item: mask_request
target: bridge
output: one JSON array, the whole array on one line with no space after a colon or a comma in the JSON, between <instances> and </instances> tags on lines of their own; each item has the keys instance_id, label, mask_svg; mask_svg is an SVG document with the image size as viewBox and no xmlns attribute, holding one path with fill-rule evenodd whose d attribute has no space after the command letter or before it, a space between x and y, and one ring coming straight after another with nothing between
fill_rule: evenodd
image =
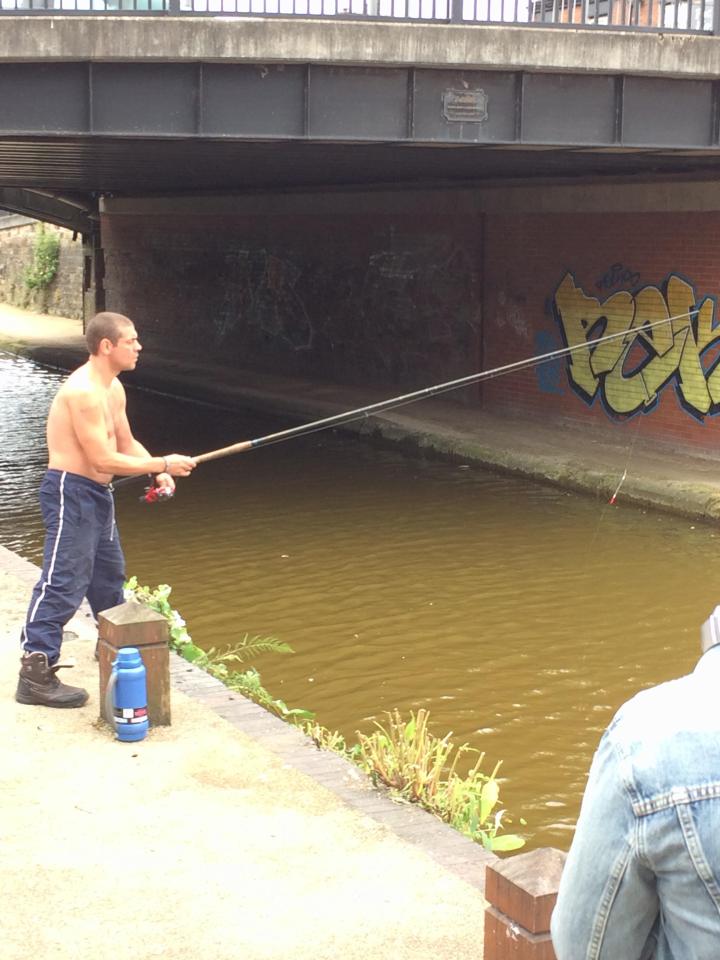
<instances>
[{"instance_id":1,"label":"bridge","mask_svg":"<svg viewBox=\"0 0 720 960\"><path fill-rule=\"evenodd\" d=\"M644 437L715 451L717 442L704 423L720 411L714 360L718 342L716 240L720 222L720 40L716 0L430 0L114 0L53 0L0 0L0 207L69 227L85 238L86 312L107 306L133 316L150 347L168 344L242 368L347 384L375 385L384 394L452 379L587 337L589 327L628 330L628 339L594 365L496 381L464 399L486 409L561 424L592 425L622 438L624 421L645 413ZM637 335L638 322L664 315L681 317L664 341Z\"/></svg>"},{"instance_id":2,"label":"bridge","mask_svg":"<svg viewBox=\"0 0 720 960\"><path fill-rule=\"evenodd\" d=\"M211 16L211 0L188 0L187 10L174 0L152 0L145 12L123 0L123 10L82 10L82 0L18 0L2 0L0 45L0 205L85 232L91 229L99 196L159 195L296 188L475 183L508 178L594 177L648 174L714 175L720 158L719 45L713 33L716 9L702 1L626 5L610 0L603 7L558 0L519 6L487 4L483 20L477 4L439 8L435 0L423 19L399 18L366 14L287 15L263 9L260 16L237 9L242 0L222 1Z\"/></svg>"}]
</instances>

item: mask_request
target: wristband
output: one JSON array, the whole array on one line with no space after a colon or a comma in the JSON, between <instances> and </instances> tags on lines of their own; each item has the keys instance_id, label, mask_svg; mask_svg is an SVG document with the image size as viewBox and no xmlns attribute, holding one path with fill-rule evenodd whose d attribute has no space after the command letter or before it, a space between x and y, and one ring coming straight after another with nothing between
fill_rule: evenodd
<instances>
[{"instance_id":1,"label":"wristband","mask_svg":"<svg viewBox=\"0 0 720 960\"><path fill-rule=\"evenodd\" d=\"M168 471L168 465L167 458L163 456L162 458L163 460L163 468L162 473L167 473Z\"/></svg>"}]
</instances>

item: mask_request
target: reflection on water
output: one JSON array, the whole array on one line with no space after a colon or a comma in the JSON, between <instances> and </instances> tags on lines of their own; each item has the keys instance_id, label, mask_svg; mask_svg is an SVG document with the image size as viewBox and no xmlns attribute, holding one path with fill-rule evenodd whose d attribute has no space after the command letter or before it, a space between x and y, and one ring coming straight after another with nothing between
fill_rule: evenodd
<instances>
[{"instance_id":1,"label":"reflection on water","mask_svg":"<svg viewBox=\"0 0 720 960\"><path fill-rule=\"evenodd\" d=\"M269 689L290 704L314 708L320 721L351 736L387 709L429 707L436 733L448 732L504 762L504 803L528 821L532 846L567 846L593 750L614 709L637 689L688 671L697 659L699 626L718 599L717 542L713 528L620 505L616 507L552 488L443 463L410 459L357 439L324 433L207 464L180 485L176 499L166 504L145 507L138 502L139 486L117 492L119 521L130 572L149 584L167 581L196 641L217 648L245 633L277 636L294 646L294 656L262 658L257 664ZM0 450L0 542L37 562L41 554L41 528L35 492L44 466L44 418L59 377L28 362L0 356ZM137 435L152 450L200 452L288 425L139 392L129 393L129 414Z\"/></svg>"}]
</instances>

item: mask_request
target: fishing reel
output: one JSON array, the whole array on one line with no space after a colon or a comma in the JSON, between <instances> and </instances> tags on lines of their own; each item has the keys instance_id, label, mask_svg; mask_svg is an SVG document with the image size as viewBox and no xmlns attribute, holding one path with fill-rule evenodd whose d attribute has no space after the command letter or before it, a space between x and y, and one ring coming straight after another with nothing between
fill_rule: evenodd
<instances>
[{"instance_id":1,"label":"fishing reel","mask_svg":"<svg viewBox=\"0 0 720 960\"><path fill-rule=\"evenodd\" d=\"M151 482L149 486L145 487L143 495L138 499L146 504L161 503L173 498L175 492L172 488L157 485L154 477L151 477Z\"/></svg>"}]
</instances>

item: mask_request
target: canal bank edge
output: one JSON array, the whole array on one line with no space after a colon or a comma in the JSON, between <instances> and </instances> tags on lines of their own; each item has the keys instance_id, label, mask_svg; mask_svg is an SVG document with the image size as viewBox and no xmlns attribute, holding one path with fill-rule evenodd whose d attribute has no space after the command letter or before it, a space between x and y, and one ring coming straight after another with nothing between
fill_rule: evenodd
<instances>
[{"instance_id":1,"label":"canal bank edge","mask_svg":"<svg viewBox=\"0 0 720 960\"><path fill-rule=\"evenodd\" d=\"M549 427L540 423L491 415L479 409L445 401L423 400L417 404L356 421L338 428L394 445L405 451L483 467L510 475L521 476L593 496L604 505L621 482L618 503L651 508L707 522L720 520L720 461L675 450L671 445L643 444L640 420L630 426L623 445L610 443L607 434L574 428ZM283 377L198 362L179 355L155 355L143 353L137 370L123 376L124 383L234 409L249 408L301 422L330 416L387 398L387 392ZM19 311L13 310L12 323L5 322L6 307L0 306L0 348L45 365L68 371L84 361L86 354L81 333L68 337L66 325L58 337L53 322L43 325L35 314L26 314L25 325Z\"/></svg>"}]
</instances>

